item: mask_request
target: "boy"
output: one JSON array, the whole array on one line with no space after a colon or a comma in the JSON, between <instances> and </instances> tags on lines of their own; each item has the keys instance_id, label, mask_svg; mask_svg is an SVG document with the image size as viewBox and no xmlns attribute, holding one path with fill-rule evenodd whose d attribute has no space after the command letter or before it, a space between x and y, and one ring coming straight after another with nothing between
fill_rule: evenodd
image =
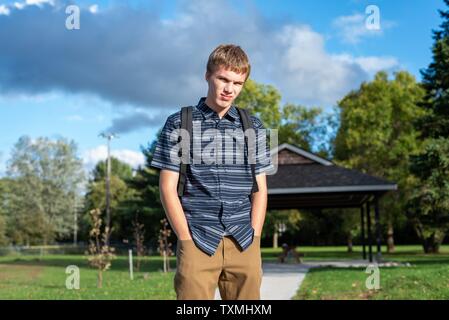
<instances>
[{"instance_id":1,"label":"boy","mask_svg":"<svg viewBox=\"0 0 449 320\"><path fill-rule=\"evenodd\" d=\"M267 205L267 189L265 172L273 167L268 153L263 154L267 163L256 162L254 170L258 191L252 193L253 177L248 163L239 164L229 163L229 157L238 156L238 151L226 151L224 165L222 155L223 147L219 141L212 160L205 163L195 155L187 168L184 194L179 198L177 191L180 164L173 160L173 155L178 153L175 147L179 142L176 138L179 134L181 119L180 110L167 118L150 165L161 169L159 182L161 201L172 228L178 237L177 250L177 268L174 283L177 299L214 299L217 284L223 300L248 299L260 299L260 290L262 275L260 241ZM209 56L205 78L208 83L208 92L192 110L193 126L193 153L201 153L202 158L210 158L210 146L205 146L212 140L221 141L221 137L229 138L229 132L242 129L243 122L236 107L233 103L240 93L250 73L250 66L247 54L237 45L220 45ZM261 122L257 117L250 116L257 140L260 132L265 131ZM196 140L201 134L199 145Z\"/></svg>"}]
</instances>

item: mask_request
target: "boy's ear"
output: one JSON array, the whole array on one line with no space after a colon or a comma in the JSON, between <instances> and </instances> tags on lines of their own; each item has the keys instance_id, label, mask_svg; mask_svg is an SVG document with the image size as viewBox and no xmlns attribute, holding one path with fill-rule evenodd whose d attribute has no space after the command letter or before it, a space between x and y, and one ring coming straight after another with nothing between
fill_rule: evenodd
<instances>
[{"instance_id":1,"label":"boy's ear","mask_svg":"<svg viewBox=\"0 0 449 320\"><path fill-rule=\"evenodd\" d=\"M208 81L208 80L210 76L210 75L209 71L206 71L205 76L205 80Z\"/></svg>"}]
</instances>

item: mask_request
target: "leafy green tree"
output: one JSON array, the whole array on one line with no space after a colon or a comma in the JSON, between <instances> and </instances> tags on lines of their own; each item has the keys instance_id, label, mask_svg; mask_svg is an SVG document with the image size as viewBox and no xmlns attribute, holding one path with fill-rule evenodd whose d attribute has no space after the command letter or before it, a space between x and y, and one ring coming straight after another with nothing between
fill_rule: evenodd
<instances>
[{"instance_id":1,"label":"leafy green tree","mask_svg":"<svg viewBox=\"0 0 449 320\"><path fill-rule=\"evenodd\" d=\"M159 187L159 174L158 170L150 166L155 149L157 140L156 140L145 147L141 146L141 150L145 158L145 164L137 169L134 177L130 183L130 187L134 190L136 196L127 203L128 210L134 215L138 215L139 221L145 225L146 234L148 238L154 242L158 239L160 228L160 221L166 216L160 200ZM159 136L161 132L159 129L157 136Z\"/></svg>"},{"instance_id":2,"label":"leafy green tree","mask_svg":"<svg viewBox=\"0 0 449 320\"><path fill-rule=\"evenodd\" d=\"M341 124L334 142L335 162L347 167L357 169L365 173L397 182L399 191L388 193L380 204L382 215L387 226L387 238L389 253L394 250L393 230L395 224L406 223L405 210L406 201L411 193L414 180L408 166L409 157L420 150L419 132L413 127L413 122L422 117L424 113L417 105L423 100L424 92L412 75L404 71L396 73L393 80L389 80L386 72L377 73L373 81L363 83L358 90L350 92L339 103Z\"/></svg>"},{"instance_id":3,"label":"leafy green tree","mask_svg":"<svg viewBox=\"0 0 449 320\"><path fill-rule=\"evenodd\" d=\"M7 187L7 183L8 183L7 179L2 178L4 179L0 179L0 246L6 245L9 241L7 237L6 236L6 224L5 211L6 213L5 207L7 203L6 201L8 192Z\"/></svg>"},{"instance_id":4,"label":"leafy green tree","mask_svg":"<svg viewBox=\"0 0 449 320\"><path fill-rule=\"evenodd\" d=\"M258 116L267 128L278 128L281 122L282 114L280 107L281 96L277 89L273 86L260 84L248 78L242 91L236 100L235 103L240 107L248 109L251 113Z\"/></svg>"},{"instance_id":5,"label":"leafy green tree","mask_svg":"<svg viewBox=\"0 0 449 320\"><path fill-rule=\"evenodd\" d=\"M449 217L449 212L448 208L449 196L448 188L449 182L447 157L449 141L449 8L439 12L443 20L439 30L433 30L434 45L432 49L433 59L428 68L422 71L423 81L422 81L426 94L423 102L420 106L425 114L415 122L418 129L422 131L421 139L423 139L426 147L423 152L410 159L410 165L414 174L420 179L409 202L409 214L422 241L425 252L438 252L440 246L448 229L447 221ZM449 0L444 0L445 4L449 7Z\"/></svg>"},{"instance_id":6,"label":"leafy green tree","mask_svg":"<svg viewBox=\"0 0 449 320\"><path fill-rule=\"evenodd\" d=\"M449 230L449 139L441 138L430 140L423 153L413 159L411 168L413 173L420 178L421 184L416 188L409 201L408 214L414 224L415 229L423 244L424 251L427 253L435 253L439 252L439 248L444 239L445 235Z\"/></svg>"},{"instance_id":7,"label":"leafy green tree","mask_svg":"<svg viewBox=\"0 0 449 320\"><path fill-rule=\"evenodd\" d=\"M296 209L291 209L289 210L270 210L266 217L264 225L262 237L272 237L273 248L277 248L279 245L278 241L280 236L286 232L292 234L296 232L300 229L301 213Z\"/></svg>"},{"instance_id":8,"label":"leafy green tree","mask_svg":"<svg viewBox=\"0 0 449 320\"><path fill-rule=\"evenodd\" d=\"M259 117L266 128L278 129L278 144L289 143L310 151L315 148L317 153L326 157L331 156L326 148L326 144L324 140L328 137L328 132L330 120L329 115L324 115L322 109L315 107L309 108L299 105L288 103L281 107L281 96L278 90L272 85L268 85L260 84L250 79L248 79L241 93L235 103L240 107L248 109L253 114Z\"/></svg>"},{"instance_id":9,"label":"leafy green tree","mask_svg":"<svg viewBox=\"0 0 449 320\"><path fill-rule=\"evenodd\" d=\"M77 148L75 143L62 138L53 141L42 136L33 141L28 136L22 136L14 146L7 170L7 174L10 181L6 213L8 224L8 236L15 243L23 244L40 243L46 244L58 238L65 238L73 231L73 200L79 189L80 184L84 181L84 173L81 160L76 155Z\"/></svg>"},{"instance_id":10,"label":"leafy green tree","mask_svg":"<svg viewBox=\"0 0 449 320\"><path fill-rule=\"evenodd\" d=\"M110 189L111 197L110 201L111 219L111 239L126 239L132 236L132 220L135 216L130 214L127 202L137 195L129 186L133 177L132 174L132 167L114 157L111 157L111 166ZM103 212L106 210L106 172L107 160L98 162L92 172L92 177L89 181L85 198L85 212L89 213L92 210L97 208ZM87 229L90 225L90 217L86 214L83 222L83 233L86 233Z\"/></svg>"},{"instance_id":11,"label":"leafy green tree","mask_svg":"<svg viewBox=\"0 0 449 320\"><path fill-rule=\"evenodd\" d=\"M111 156L111 173L119 178L124 181L130 180L133 175L133 171L132 167L128 164L119 160L113 156ZM105 181L107 170L107 161L105 160L103 161L99 161L95 167L92 172L93 180L98 181Z\"/></svg>"}]
</instances>

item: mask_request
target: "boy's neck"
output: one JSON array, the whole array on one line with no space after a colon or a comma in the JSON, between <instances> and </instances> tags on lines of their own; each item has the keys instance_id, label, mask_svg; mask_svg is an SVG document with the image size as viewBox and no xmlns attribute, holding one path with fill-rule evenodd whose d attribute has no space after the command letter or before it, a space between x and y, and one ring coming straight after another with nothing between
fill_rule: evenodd
<instances>
[{"instance_id":1,"label":"boy's neck","mask_svg":"<svg viewBox=\"0 0 449 320\"><path fill-rule=\"evenodd\" d=\"M224 109L219 106L216 105L210 101L209 97L207 97L205 101L205 104L210 108L216 112L220 120L226 113L227 113L229 109L232 105L231 103L228 107L227 107Z\"/></svg>"}]
</instances>

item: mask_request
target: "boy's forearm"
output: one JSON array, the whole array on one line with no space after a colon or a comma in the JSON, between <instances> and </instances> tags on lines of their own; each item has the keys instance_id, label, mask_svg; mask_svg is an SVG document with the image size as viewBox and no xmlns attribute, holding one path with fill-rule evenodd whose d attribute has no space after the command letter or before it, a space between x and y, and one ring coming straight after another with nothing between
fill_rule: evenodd
<instances>
[{"instance_id":1,"label":"boy's forearm","mask_svg":"<svg viewBox=\"0 0 449 320\"><path fill-rule=\"evenodd\" d=\"M265 175L261 175L257 177L259 191L252 194L252 200L251 219L252 227L254 228L256 236L261 236L266 214L267 202L267 193L266 180Z\"/></svg>"},{"instance_id":2,"label":"boy's forearm","mask_svg":"<svg viewBox=\"0 0 449 320\"><path fill-rule=\"evenodd\" d=\"M181 203L175 190L165 190L161 189L161 193L160 194L162 203L167 217L169 221L171 226L178 238L178 239L183 240L191 239L191 237L187 222Z\"/></svg>"}]
</instances>

